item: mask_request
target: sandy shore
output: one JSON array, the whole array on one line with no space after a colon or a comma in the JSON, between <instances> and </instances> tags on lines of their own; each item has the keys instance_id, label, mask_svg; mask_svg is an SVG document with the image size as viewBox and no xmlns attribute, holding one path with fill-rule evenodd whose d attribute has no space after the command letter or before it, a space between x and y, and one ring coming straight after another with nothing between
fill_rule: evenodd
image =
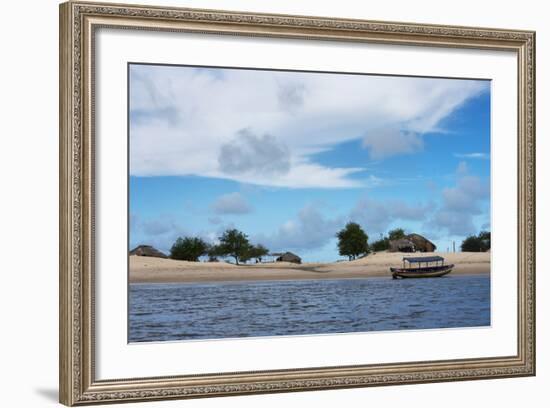
<instances>
[{"instance_id":1,"label":"sandy shore","mask_svg":"<svg viewBox=\"0 0 550 408\"><path fill-rule=\"evenodd\" d=\"M331 263L304 263L300 265L280 262L276 263L246 265L238 266L223 262L212 263L204 262L190 262L148 257L130 256L130 283L208 282L262 280L326 279L360 278L385 276L390 278L389 267L401 265L404 254L380 252L354 261L347 261ZM455 264L452 275L476 274L490 274L490 253L424 253L416 256L442 255L447 262Z\"/></svg>"}]
</instances>

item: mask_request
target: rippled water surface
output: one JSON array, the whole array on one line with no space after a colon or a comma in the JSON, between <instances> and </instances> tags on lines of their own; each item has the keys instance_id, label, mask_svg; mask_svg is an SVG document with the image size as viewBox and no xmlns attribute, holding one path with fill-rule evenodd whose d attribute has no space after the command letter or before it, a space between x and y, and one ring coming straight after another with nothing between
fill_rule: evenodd
<instances>
[{"instance_id":1,"label":"rippled water surface","mask_svg":"<svg viewBox=\"0 0 550 408\"><path fill-rule=\"evenodd\" d=\"M490 276L449 276L444 278L396 280L386 278L252 282L193 284L130 284L129 342L134 342L313 334L415 329L467 327L490 325Z\"/></svg>"}]
</instances>

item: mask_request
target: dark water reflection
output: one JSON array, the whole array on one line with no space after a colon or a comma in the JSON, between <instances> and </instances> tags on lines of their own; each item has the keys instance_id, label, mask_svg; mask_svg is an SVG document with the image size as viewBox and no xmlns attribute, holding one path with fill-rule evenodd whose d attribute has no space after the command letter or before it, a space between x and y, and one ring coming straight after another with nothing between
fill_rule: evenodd
<instances>
[{"instance_id":1,"label":"dark water reflection","mask_svg":"<svg viewBox=\"0 0 550 408\"><path fill-rule=\"evenodd\" d=\"M130 284L129 342L135 342L246 337L358 332L391 330L469 327L490 325L490 276L450 276L442 278L427 279L393 280L386 278L286 281L191 284Z\"/></svg>"}]
</instances>

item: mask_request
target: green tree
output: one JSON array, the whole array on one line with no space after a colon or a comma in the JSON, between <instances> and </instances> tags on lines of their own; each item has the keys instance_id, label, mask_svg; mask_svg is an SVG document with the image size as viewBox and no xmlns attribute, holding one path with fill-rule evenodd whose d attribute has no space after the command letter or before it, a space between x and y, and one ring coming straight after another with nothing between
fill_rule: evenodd
<instances>
[{"instance_id":1,"label":"green tree","mask_svg":"<svg viewBox=\"0 0 550 408\"><path fill-rule=\"evenodd\" d=\"M368 252L368 236L358 224L353 222L350 222L340 231L335 235L338 239L338 247L340 255L348 256L350 260L355 259L360 255Z\"/></svg>"},{"instance_id":2,"label":"green tree","mask_svg":"<svg viewBox=\"0 0 550 408\"><path fill-rule=\"evenodd\" d=\"M228 229L219 238L220 244L218 244L220 256L230 256L234 258L237 265L239 264L239 261L245 261L250 258L249 253L251 245L250 244L247 235L236 229Z\"/></svg>"},{"instance_id":3,"label":"green tree","mask_svg":"<svg viewBox=\"0 0 550 408\"><path fill-rule=\"evenodd\" d=\"M208 260L210 262L217 262L219 257L223 256L222 252L219 246L220 245L210 245L207 250Z\"/></svg>"},{"instance_id":4,"label":"green tree","mask_svg":"<svg viewBox=\"0 0 550 408\"><path fill-rule=\"evenodd\" d=\"M251 259L250 250L251 247L249 247L238 257L238 261L237 264L242 263L246 263Z\"/></svg>"},{"instance_id":5,"label":"green tree","mask_svg":"<svg viewBox=\"0 0 550 408\"><path fill-rule=\"evenodd\" d=\"M475 235L468 236L461 244L461 250L464 252L485 252L491 248L491 236L490 232L486 231L481 231L477 236Z\"/></svg>"},{"instance_id":6,"label":"green tree","mask_svg":"<svg viewBox=\"0 0 550 408\"><path fill-rule=\"evenodd\" d=\"M491 247L491 233L488 231L481 231L478 236L478 238L480 241L480 250L484 252L490 249Z\"/></svg>"},{"instance_id":7,"label":"green tree","mask_svg":"<svg viewBox=\"0 0 550 408\"><path fill-rule=\"evenodd\" d=\"M196 237L187 237L183 238L179 237L172 246L170 250L170 257L173 259L191 261L195 262L199 260L200 256L207 254L208 247L207 243L200 238Z\"/></svg>"},{"instance_id":8,"label":"green tree","mask_svg":"<svg viewBox=\"0 0 550 408\"><path fill-rule=\"evenodd\" d=\"M401 239L405 237L405 231L401 228L397 228L392 230L388 232L388 238L391 242L391 240L396 240Z\"/></svg>"},{"instance_id":9,"label":"green tree","mask_svg":"<svg viewBox=\"0 0 550 408\"><path fill-rule=\"evenodd\" d=\"M388 250L389 248L389 238L385 237L379 240L375 241L371 244L369 245L369 249L376 252Z\"/></svg>"},{"instance_id":10,"label":"green tree","mask_svg":"<svg viewBox=\"0 0 550 408\"><path fill-rule=\"evenodd\" d=\"M464 252L479 252L480 250L480 243L477 236L473 235L470 236L468 236L465 240L464 239L461 245L461 250Z\"/></svg>"},{"instance_id":11,"label":"green tree","mask_svg":"<svg viewBox=\"0 0 550 408\"><path fill-rule=\"evenodd\" d=\"M249 249L249 255L251 258L256 259L256 263L261 262L263 257L267 255L269 251L266 247L261 244L256 244L258 245L251 246Z\"/></svg>"}]
</instances>

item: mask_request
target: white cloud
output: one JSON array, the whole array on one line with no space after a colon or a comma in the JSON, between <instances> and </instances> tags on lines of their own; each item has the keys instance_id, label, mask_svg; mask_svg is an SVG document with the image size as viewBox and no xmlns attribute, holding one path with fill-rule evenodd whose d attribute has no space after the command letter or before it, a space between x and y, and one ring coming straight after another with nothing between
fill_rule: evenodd
<instances>
[{"instance_id":1,"label":"white cloud","mask_svg":"<svg viewBox=\"0 0 550 408\"><path fill-rule=\"evenodd\" d=\"M358 201L350 213L350 220L359 223L367 232L372 240L377 239L379 234L386 234L391 225L397 221L415 221L419 222L424 221L435 207L434 203L419 203L411 204L401 200L386 200L382 201L367 197Z\"/></svg>"},{"instance_id":2,"label":"white cloud","mask_svg":"<svg viewBox=\"0 0 550 408\"><path fill-rule=\"evenodd\" d=\"M359 223L365 230L369 236L370 241L377 240L380 233L387 234L389 227L396 221L411 222L424 222L436 206L432 203L419 203L411 204L401 200L389 200L381 201L369 198L365 198L358 201L350 213L345 216L339 215L327 216L322 213L320 205L309 204L302 208L295 217L284 222L272 234L257 234L252 237L254 242L265 244L271 251L282 251L286 250L307 251L320 249L334 240L336 234L346 223L351 221Z\"/></svg>"},{"instance_id":3,"label":"white cloud","mask_svg":"<svg viewBox=\"0 0 550 408\"><path fill-rule=\"evenodd\" d=\"M260 136L255 134L248 129L243 129L237 133L235 139L221 146L218 158L219 167L220 171L226 174L233 175L248 174L270 176L275 176L287 174L290 169L290 152L287 146L279 142L276 138L271 135L267 134Z\"/></svg>"},{"instance_id":4,"label":"white cloud","mask_svg":"<svg viewBox=\"0 0 550 408\"><path fill-rule=\"evenodd\" d=\"M374 130L366 135L363 139L362 145L369 150L369 154L371 158L376 160L396 155L413 153L423 149L423 140L420 134L413 132L409 132L389 128L391 129Z\"/></svg>"},{"instance_id":5,"label":"white cloud","mask_svg":"<svg viewBox=\"0 0 550 408\"><path fill-rule=\"evenodd\" d=\"M478 202L489 197L489 187L488 183L484 182L477 176L464 175L459 178L455 187L444 189L442 193L443 197L443 204L445 208L455 211L461 211L463 210L473 212L478 210Z\"/></svg>"},{"instance_id":6,"label":"white cloud","mask_svg":"<svg viewBox=\"0 0 550 408\"><path fill-rule=\"evenodd\" d=\"M280 109L291 112L297 112L303 106L304 102L305 95L307 92L304 84L300 83L293 83L289 81L284 83L280 83L278 93L277 95Z\"/></svg>"},{"instance_id":7,"label":"white cloud","mask_svg":"<svg viewBox=\"0 0 550 408\"><path fill-rule=\"evenodd\" d=\"M236 227L231 223L223 223L222 219L218 217L214 217L208 218L209 223L214 227L201 230L196 230L177 221L175 217L171 215L164 215L156 217L144 219L136 214L131 214L131 236L130 247L133 248L139 245L151 245L156 248L167 254L170 252L170 248L175 242L178 237L198 237L209 243L216 243L219 237L224 230Z\"/></svg>"},{"instance_id":8,"label":"white cloud","mask_svg":"<svg viewBox=\"0 0 550 408\"><path fill-rule=\"evenodd\" d=\"M136 214L132 214L130 227L131 231L131 240L130 245L132 248L138 245L151 245L165 253L168 254L172 245L179 236L186 236L190 232L171 216L162 216L144 219Z\"/></svg>"},{"instance_id":9,"label":"white cloud","mask_svg":"<svg viewBox=\"0 0 550 408\"><path fill-rule=\"evenodd\" d=\"M487 153L478 152L475 152L471 153L455 153L454 156L458 158L467 159L477 159L488 160L491 156Z\"/></svg>"},{"instance_id":10,"label":"white cloud","mask_svg":"<svg viewBox=\"0 0 550 408\"><path fill-rule=\"evenodd\" d=\"M451 236L463 236L479 232L476 228L474 221L474 217L484 213L483 204L489 200L490 196L490 186L488 181L476 176L469 174L467 164L462 162L457 166L456 177L456 182L455 186L443 189L442 194L442 204L427 223L427 227L433 229L446 231Z\"/></svg>"},{"instance_id":11,"label":"white cloud","mask_svg":"<svg viewBox=\"0 0 550 408\"><path fill-rule=\"evenodd\" d=\"M143 220L141 224L141 229L142 227L144 233L150 236L155 236L162 235L180 228L178 224L172 219L164 217L160 217L155 219Z\"/></svg>"},{"instance_id":12,"label":"white cloud","mask_svg":"<svg viewBox=\"0 0 550 408\"><path fill-rule=\"evenodd\" d=\"M215 213L220 214L233 214L237 215L242 214L246 214L252 212L252 208L241 194L237 192L225 194L217 198L215 202L212 204L212 208Z\"/></svg>"},{"instance_id":13,"label":"white cloud","mask_svg":"<svg viewBox=\"0 0 550 408\"><path fill-rule=\"evenodd\" d=\"M365 185L358 175L370 176L363 168L332 167L315 162L314 154L332 149L340 143L363 139L366 150L365 163L369 157L386 157L397 154L411 154L423 147L422 134L440 130L440 122L467 100L488 89L486 82L459 80L396 77L354 76L343 80L341 75L242 70L221 71L176 67L131 66L131 130L130 169L133 176L190 175L223 178L251 184L284 187L318 187L322 188L359 187ZM236 172L245 164L252 164L249 169L260 167L260 171ZM383 138L384 129L393 129L391 137ZM237 152L244 147L246 155L241 157ZM227 162L227 150L230 158L237 160Z\"/></svg>"},{"instance_id":14,"label":"white cloud","mask_svg":"<svg viewBox=\"0 0 550 408\"><path fill-rule=\"evenodd\" d=\"M324 216L317 206L310 204L300 210L295 218L286 221L272 234L268 235L262 234L258 234L253 237L253 242L261 243L269 248L273 252L290 250L299 251L305 251L322 247L335 237L336 232L344 225L344 219L341 217L329 218Z\"/></svg>"}]
</instances>

